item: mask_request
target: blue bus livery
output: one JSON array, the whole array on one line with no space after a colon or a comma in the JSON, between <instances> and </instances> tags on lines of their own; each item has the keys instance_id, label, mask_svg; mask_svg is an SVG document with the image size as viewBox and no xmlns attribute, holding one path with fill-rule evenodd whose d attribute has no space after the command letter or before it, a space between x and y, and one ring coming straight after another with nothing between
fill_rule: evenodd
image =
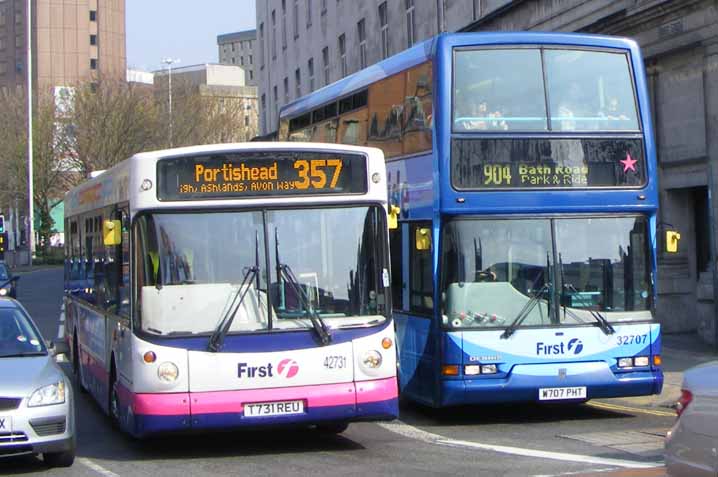
<instances>
[{"instance_id":1,"label":"blue bus livery","mask_svg":"<svg viewBox=\"0 0 718 477\"><path fill-rule=\"evenodd\" d=\"M656 153L643 63L636 43L628 39L578 34L520 33L465 33L439 35L285 106L280 112L279 139L294 141L319 141L374 146L385 150L391 207L399 209L399 227L390 233L393 303L399 348L399 376L402 395L431 406L514 401L582 401L594 398L655 394L661 391L660 325L655 321L657 178Z\"/></svg>"}]
</instances>

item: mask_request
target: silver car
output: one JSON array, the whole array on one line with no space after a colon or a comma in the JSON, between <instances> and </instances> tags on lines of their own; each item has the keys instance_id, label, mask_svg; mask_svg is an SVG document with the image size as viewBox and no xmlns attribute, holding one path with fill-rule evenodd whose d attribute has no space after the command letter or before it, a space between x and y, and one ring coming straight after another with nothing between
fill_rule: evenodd
<instances>
[{"instance_id":1,"label":"silver car","mask_svg":"<svg viewBox=\"0 0 718 477\"><path fill-rule=\"evenodd\" d=\"M667 435L665 443L665 461L669 475L697 477L703 476L718 477L718 361L713 361L690 369L684 373L682 395L677 404L678 419Z\"/></svg>"},{"instance_id":2,"label":"silver car","mask_svg":"<svg viewBox=\"0 0 718 477\"><path fill-rule=\"evenodd\" d=\"M75 456L75 419L71 382L53 359L55 354L67 352L67 344L63 342L57 343L51 347L47 346L29 315L19 302L9 298L0 298L0 456L31 454L43 454L44 461L51 466L71 466Z\"/></svg>"}]
</instances>

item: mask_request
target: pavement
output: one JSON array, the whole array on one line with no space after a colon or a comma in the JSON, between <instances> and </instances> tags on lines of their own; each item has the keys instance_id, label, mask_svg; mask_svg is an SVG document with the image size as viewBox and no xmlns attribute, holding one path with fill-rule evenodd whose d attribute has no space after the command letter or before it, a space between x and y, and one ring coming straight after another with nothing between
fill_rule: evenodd
<instances>
[{"instance_id":1,"label":"pavement","mask_svg":"<svg viewBox=\"0 0 718 477\"><path fill-rule=\"evenodd\" d=\"M609 401L632 406L660 408L673 408L680 395L684 371L692 367L706 362L718 360L718 355L714 347L702 341L696 333L681 333L677 334L662 334L662 353L664 377L663 391L658 395L610 399Z\"/></svg>"}]
</instances>

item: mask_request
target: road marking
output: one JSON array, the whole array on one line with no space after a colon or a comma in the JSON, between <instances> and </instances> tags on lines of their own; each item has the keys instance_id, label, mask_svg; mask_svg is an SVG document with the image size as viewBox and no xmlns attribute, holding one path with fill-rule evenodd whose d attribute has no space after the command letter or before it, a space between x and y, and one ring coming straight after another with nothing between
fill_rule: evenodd
<instances>
[{"instance_id":1,"label":"road marking","mask_svg":"<svg viewBox=\"0 0 718 477\"><path fill-rule=\"evenodd\" d=\"M586 405L601 409L630 412L646 414L667 417L676 417L675 412L658 410L640 408L606 403L602 402L594 401L588 401Z\"/></svg>"},{"instance_id":2,"label":"road marking","mask_svg":"<svg viewBox=\"0 0 718 477\"><path fill-rule=\"evenodd\" d=\"M443 436L427 432L399 421L387 423L379 423L378 425L390 431L416 440L420 440L428 443L454 447L486 450L506 454L555 460L593 464L634 469L654 468L664 464L660 462L643 462L620 459L604 458L592 456L530 449L508 446L504 446L460 440L449 439Z\"/></svg>"},{"instance_id":3,"label":"road marking","mask_svg":"<svg viewBox=\"0 0 718 477\"><path fill-rule=\"evenodd\" d=\"M83 465L106 477L119 477L119 475L107 469L87 458L78 458L77 461Z\"/></svg>"}]
</instances>

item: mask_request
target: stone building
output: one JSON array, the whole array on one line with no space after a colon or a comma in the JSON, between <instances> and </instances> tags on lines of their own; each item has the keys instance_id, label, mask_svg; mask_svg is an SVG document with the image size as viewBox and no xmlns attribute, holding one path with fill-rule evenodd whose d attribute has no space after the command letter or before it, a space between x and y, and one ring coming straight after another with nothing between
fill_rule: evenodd
<instances>
[{"instance_id":1,"label":"stone building","mask_svg":"<svg viewBox=\"0 0 718 477\"><path fill-rule=\"evenodd\" d=\"M97 81L104 78L120 81L124 80L126 67L125 24L125 0L37 0L33 2L32 20L33 64L33 85L49 92L60 86L73 86L86 81ZM27 23L26 0L7 0L0 2L0 87L12 88L26 84L27 44Z\"/></svg>"},{"instance_id":2,"label":"stone building","mask_svg":"<svg viewBox=\"0 0 718 477\"><path fill-rule=\"evenodd\" d=\"M245 70L238 66L211 64L202 64L172 69L172 86L175 95L184 90L197 91L205 99L212 102L216 107L225 109L236 115L236 123L242 125L241 129L225 142L247 141L258 134L258 120L257 87L246 85L245 76ZM154 73L154 82L155 94L163 98L168 96L169 76L169 70L161 70Z\"/></svg>"},{"instance_id":3,"label":"stone building","mask_svg":"<svg viewBox=\"0 0 718 477\"><path fill-rule=\"evenodd\" d=\"M679 230L682 236L678 254L669 255L659 251L658 317L667 332L697 331L708 342L716 342L718 314L713 298L718 294L718 281L713 279L718 257L718 199L714 187L718 180L718 2L714 0L411 0L374 0L357 2L320 0L263 0L257 3L258 44L257 49L261 128L264 133L276 129L277 115L280 106L442 31L567 31L627 36L636 40L642 48L647 68L658 151L661 205L659 229L659 250L663 242L660 236L668 226Z\"/></svg>"},{"instance_id":4,"label":"stone building","mask_svg":"<svg viewBox=\"0 0 718 477\"><path fill-rule=\"evenodd\" d=\"M248 86L257 86L256 76L255 59L256 30L245 31L225 34L217 36L219 64L239 66L245 70L245 81Z\"/></svg>"}]
</instances>

